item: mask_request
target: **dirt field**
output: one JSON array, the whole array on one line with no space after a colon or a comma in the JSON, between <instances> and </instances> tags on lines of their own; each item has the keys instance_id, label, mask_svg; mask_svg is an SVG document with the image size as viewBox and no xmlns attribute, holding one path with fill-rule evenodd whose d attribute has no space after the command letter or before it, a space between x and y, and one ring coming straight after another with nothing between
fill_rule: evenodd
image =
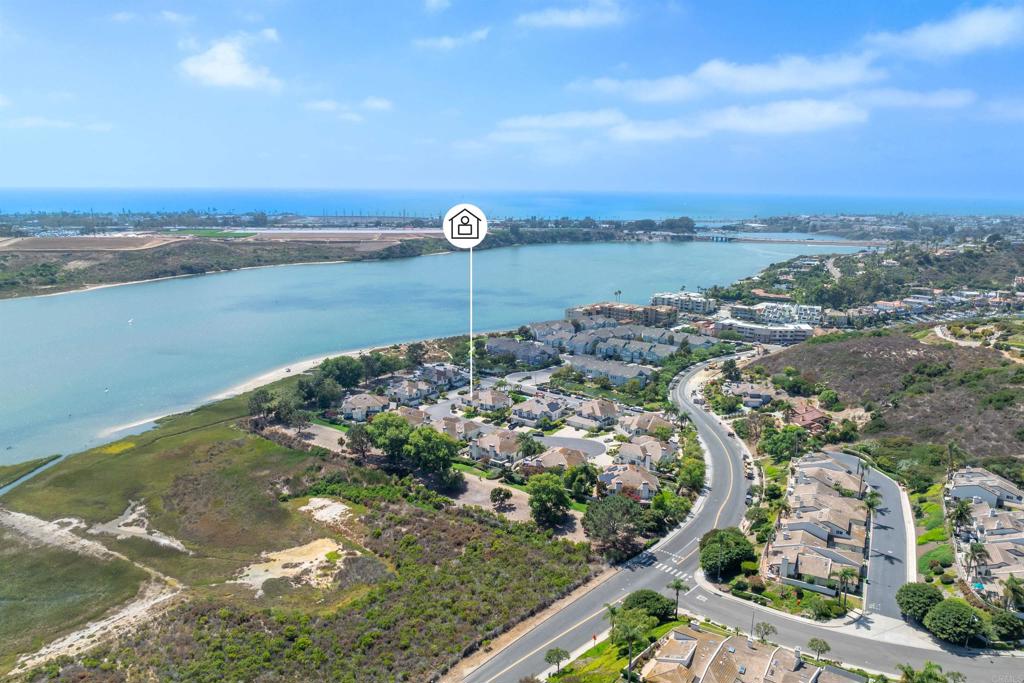
<instances>
[{"instance_id":1,"label":"dirt field","mask_svg":"<svg viewBox=\"0 0 1024 683\"><path fill-rule=\"evenodd\" d=\"M152 234L133 236L95 236L40 238L14 238L0 243L0 251L68 252L83 251L129 251L150 249L183 240L187 238Z\"/></svg>"}]
</instances>

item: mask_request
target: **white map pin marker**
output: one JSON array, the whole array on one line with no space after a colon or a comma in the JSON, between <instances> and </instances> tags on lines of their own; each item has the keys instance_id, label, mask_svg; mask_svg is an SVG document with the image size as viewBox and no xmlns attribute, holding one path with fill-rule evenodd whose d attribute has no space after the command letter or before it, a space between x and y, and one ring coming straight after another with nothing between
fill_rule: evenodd
<instances>
[{"instance_id":1,"label":"white map pin marker","mask_svg":"<svg viewBox=\"0 0 1024 683\"><path fill-rule=\"evenodd\" d=\"M460 249L470 249L479 245L486 236L488 223L486 216L480 208L472 204L462 203L454 206L446 213L442 226L446 240L454 247Z\"/></svg>"},{"instance_id":2,"label":"white map pin marker","mask_svg":"<svg viewBox=\"0 0 1024 683\"><path fill-rule=\"evenodd\" d=\"M473 204L462 203L454 206L446 213L442 225L445 238L455 249L469 249L469 370L470 378L468 399L471 405L474 399L474 349L473 318L473 248L480 244L487 235L487 218L483 211Z\"/></svg>"}]
</instances>

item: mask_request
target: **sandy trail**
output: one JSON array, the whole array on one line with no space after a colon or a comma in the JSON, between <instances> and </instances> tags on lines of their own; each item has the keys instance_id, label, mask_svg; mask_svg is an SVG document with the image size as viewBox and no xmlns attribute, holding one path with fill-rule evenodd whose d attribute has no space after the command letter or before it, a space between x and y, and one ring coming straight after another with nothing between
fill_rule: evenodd
<instances>
[{"instance_id":1,"label":"sandy trail","mask_svg":"<svg viewBox=\"0 0 1024 683\"><path fill-rule=\"evenodd\" d=\"M120 540L131 537L144 539L165 547L173 549L183 553L192 554L181 541L155 529L150 528L146 506L142 501L129 501L129 505L122 514L113 520L107 522L95 524L89 528L88 533L93 535L106 534L113 536Z\"/></svg>"},{"instance_id":2,"label":"sandy trail","mask_svg":"<svg viewBox=\"0 0 1024 683\"><path fill-rule=\"evenodd\" d=\"M78 656L103 642L123 635L155 617L161 609L170 606L172 598L180 593L180 589L172 586L159 579L151 579L145 583L136 598L110 614L48 644L36 652L19 658L17 666L10 673L17 675L55 658L63 656Z\"/></svg>"},{"instance_id":3,"label":"sandy trail","mask_svg":"<svg viewBox=\"0 0 1024 683\"><path fill-rule=\"evenodd\" d=\"M125 634L154 617L162 609L171 604L171 599L181 592L181 585L174 579L108 548L100 542L78 536L71 529L86 527L84 521L72 518L49 521L29 515L0 508L0 526L6 527L35 542L64 549L82 555L108 561L115 559L124 560L145 571L150 575L135 598L115 609L103 617L53 641L37 651L20 657L11 674L18 674L60 656L76 656L105 641Z\"/></svg>"}]
</instances>

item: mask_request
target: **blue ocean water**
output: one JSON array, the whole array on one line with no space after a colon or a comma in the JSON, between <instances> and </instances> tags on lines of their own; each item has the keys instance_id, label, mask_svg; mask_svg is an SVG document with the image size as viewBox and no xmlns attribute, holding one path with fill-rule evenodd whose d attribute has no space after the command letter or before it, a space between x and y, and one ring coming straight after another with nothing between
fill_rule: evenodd
<instances>
[{"instance_id":1,"label":"blue ocean water","mask_svg":"<svg viewBox=\"0 0 1024 683\"><path fill-rule=\"evenodd\" d=\"M1024 213L1024 199L919 198L701 194L685 193L431 191L224 189L16 189L0 189L0 213L38 211L119 212L123 210L143 212L205 210L232 213L255 211L298 213L308 215L386 215L439 216L456 203L465 201L477 204L492 217L547 217L626 219L659 218L686 215L699 221L710 222L782 215L817 214L946 214L1003 215Z\"/></svg>"}]
</instances>

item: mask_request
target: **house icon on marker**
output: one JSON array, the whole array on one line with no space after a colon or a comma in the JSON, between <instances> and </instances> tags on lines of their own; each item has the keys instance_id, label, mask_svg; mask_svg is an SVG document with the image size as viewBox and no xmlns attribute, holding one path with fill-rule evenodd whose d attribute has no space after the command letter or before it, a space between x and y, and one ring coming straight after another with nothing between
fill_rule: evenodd
<instances>
[{"instance_id":1,"label":"house icon on marker","mask_svg":"<svg viewBox=\"0 0 1024 683\"><path fill-rule=\"evenodd\" d=\"M479 239L481 218L468 209L464 208L448 219L448 224L447 228L451 239L461 239L472 240Z\"/></svg>"}]
</instances>

